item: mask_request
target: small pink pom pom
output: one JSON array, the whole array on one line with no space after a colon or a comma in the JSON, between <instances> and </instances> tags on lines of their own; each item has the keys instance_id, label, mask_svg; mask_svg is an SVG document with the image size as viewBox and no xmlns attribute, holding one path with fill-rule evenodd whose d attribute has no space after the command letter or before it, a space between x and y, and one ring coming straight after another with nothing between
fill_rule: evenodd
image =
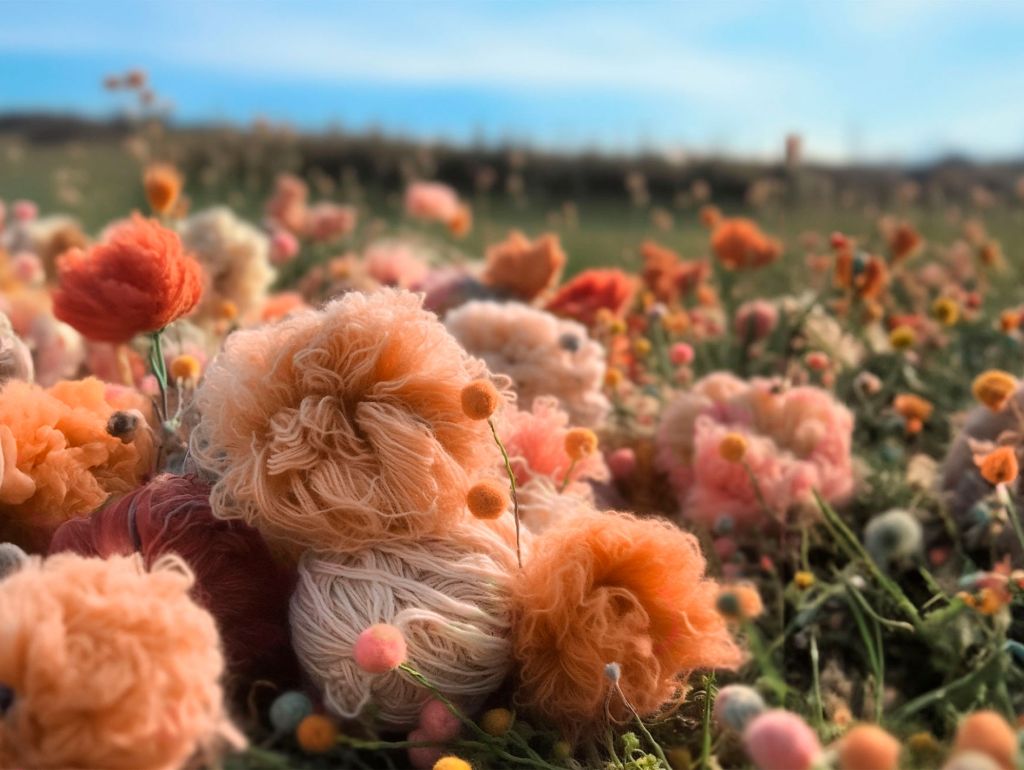
<instances>
[{"instance_id":1,"label":"small pink pom pom","mask_svg":"<svg viewBox=\"0 0 1024 770\"><path fill-rule=\"evenodd\" d=\"M428 740L446 742L455 738L461 730L461 721L440 700L432 699L425 704L420 715L419 731L425 734Z\"/></svg>"},{"instance_id":2,"label":"small pink pom pom","mask_svg":"<svg viewBox=\"0 0 1024 770\"><path fill-rule=\"evenodd\" d=\"M690 364L694 359L695 353L691 345L687 343L675 343L670 350L670 361L677 366L682 366Z\"/></svg>"},{"instance_id":3,"label":"small pink pom pom","mask_svg":"<svg viewBox=\"0 0 1024 770\"><path fill-rule=\"evenodd\" d=\"M354 656L356 663L363 671L373 674L381 674L393 670L406 660L407 647L404 637L399 629L389 624L375 624L361 632L354 645Z\"/></svg>"},{"instance_id":4,"label":"small pink pom pom","mask_svg":"<svg viewBox=\"0 0 1024 770\"><path fill-rule=\"evenodd\" d=\"M13 214L15 219L20 222L26 223L35 220L38 215L38 207L34 202L27 200L19 200L14 202L13 207Z\"/></svg>"},{"instance_id":5,"label":"small pink pom pom","mask_svg":"<svg viewBox=\"0 0 1024 770\"><path fill-rule=\"evenodd\" d=\"M411 747L407 751L410 764L417 770L431 770L436 762L443 756L444 752L440 747L427 746L423 747ZM412 742L424 742L434 740L422 728L411 731L408 735L408 740Z\"/></svg>"},{"instance_id":6,"label":"small pink pom pom","mask_svg":"<svg viewBox=\"0 0 1024 770\"><path fill-rule=\"evenodd\" d=\"M613 476L617 480L625 480L631 477L636 467L637 462L635 453L633 449L628 447L624 447L614 451L607 456L606 462Z\"/></svg>"},{"instance_id":7,"label":"small pink pom pom","mask_svg":"<svg viewBox=\"0 0 1024 770\"><path fill-rule=\"evenodd\" d=\"M299 244L297 239L291 232L282 229L274 232L271 237L270 250L271 260L276 264L283 264L289 262L298 254L299 248Z\"/></svg>"},{"instance_id":8,"label":"small pink pom pom","mask_svg":"<svg viewBox=\"0 0 1024 770\"><path fill-rule=\"evenodd\" d=\"M755 718L745 729L743 739L746 751L759 770L809 770L821 754L821 746L815 733L797 714L783 710L770 710Z\"/></svg>"}]
</instances>

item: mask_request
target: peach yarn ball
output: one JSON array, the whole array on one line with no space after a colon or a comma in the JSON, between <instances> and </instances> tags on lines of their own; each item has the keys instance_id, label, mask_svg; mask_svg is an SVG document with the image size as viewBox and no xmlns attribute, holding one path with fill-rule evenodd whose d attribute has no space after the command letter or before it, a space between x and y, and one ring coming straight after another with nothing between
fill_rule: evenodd
<instances>
[{"instance_id":1,"label":"peach yarn ball","mask_svg":"<svg viewBox=\"0 0 1024 770\"><path fill-rule=\"evenodd\" d=\"M341 718L355 718L370 706L381 724L394 729L413 729L431 693L398 671L376 674L366 672L356 659L356 646L362 632L375 624L388 624L400 630L405 638L408 662L445 695L471 712L502 684L511 666L511 587L517 566L514 541L502 527L470 521L442 537L391 541L350 554L306 552L299 564L299 582L291 603L292 640L297 655L312 683L321 691L326 709Z\"/></svg>"},{"instance_id":2,"label":"peach yarn ball","mask_svg":"<svg viewBox=\"0 0 1024 770\"><path fill-rule=\"evenodd\" d=\"M216 626L211 616L188 599L192 579L185 566L173 556L159 561L148 574L137 557L114 557L102 561L63 553L45 560L34 559L0 582L0 615L5 619L0 641L0 681L13 691L13 702L0 724L0 753L5 767L46 768L103 768L107 770L175 770L198 754L212 755L225 739L237 744L242 742L224 714L220 682L223 666Z\"/></svg>"},{"instance_id":3,"label":"peach yarn ball","mask_svg":"<svg viewBox=\"0 0 1024 770\"><path fill-rule=\"evenodd\" d=\"M113 494L125 494L139 485L152 468L154 447L151 431L143 424L136 430L134 440L127 444L107 433L107 421L116 410L149 411L145 399L133 390L107 385L94 378L60 382L48 388L12 379L0 392L0 536L31 551L44 552L54 531L67 519L88 514Z\"/></svg>"},{"instance_id":4,"label":"peach yarn ball","mask_svg":"<svg viewBox=\"0 0 1024 770\"><path fill-rule=\"evenodd\" d=\"M621 665L621 690L641 715L650 715L679 703L685 693L685 679L692 670L736 666L742 657L715 605L719 586L704 576L705 561L695 537L664 521L638 519L628 514L591 512L577 515L534 538L531 555L514 585L515 624L515 655L519 668L518 698L522 706L547 721L573 733L603 721L609 687L604 666L613 662ZM628 714L618 697L611 699L612 716L624 719Z\"/></svg>"},{"instance_id":5,"label":"peach yarn ball","mask_svg":"<svg viewBox=\"0 0 1024 770\"><path fill-rule=\"evenodd\" d=\"M199 466L216 477L210 499L216 516L241 519L259 528L269 540L349 552L399 536L422 536L445 531L465 516L466 494L478 476L496 466L499 456L486 422L471 420L463 411L460 392L470 381L490 377L484 364L466 354L434 315L422 309L420 297L404 291L385 290L369 295L350 293L317 311L300 312L277 324L233 333L207 371L195 398L202 417L193 434L192 451Z\"/></svg>"}]
</instances>

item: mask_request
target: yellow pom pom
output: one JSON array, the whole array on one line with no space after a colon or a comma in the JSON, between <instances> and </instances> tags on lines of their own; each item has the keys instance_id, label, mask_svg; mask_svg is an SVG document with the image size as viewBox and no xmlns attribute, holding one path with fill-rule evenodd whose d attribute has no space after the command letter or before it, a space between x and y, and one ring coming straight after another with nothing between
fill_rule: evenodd
<instances>
[{"instance_id":1,"label":"yellow pom pom","mask_svg":"<svg viewBox=\"0 0 1024 770\"><path fill-rule=\"evenodd\" d=\"M911 326L901 325L891 331L889 337L890 343L892 347L898 350L903 350L912 347L916 342L916 334Z\"/></svg>"},{"instance_id":2,"label":"yellow pom pom","mask_svg":"<svg viewBox=\"0 0 1024 770\"><path fill-rule=\"evenodd\" d=\"M446 756L439 759L433 766L433 770L472 770L471 764L460 758L453 756Z\"/></svg>"},{"instance_id":3,"label":"yellow pom pom","mask_svg":"<svg viewBox=\"0 0 1024 770\"><path fill-rule=\"evenodd\" d=\"M991 410L997 412L1003 409L1017 388L1017 379L1008 373L1000 370L988 370L977 376L974 380L972 386L972 393L977 400Z\"/></svg>"},{"instance_id":4,"label":"yellow pom pom","mask_svg":"<svg viewBox=\"0 0 1024 770\"><path fill-rule=\"evenodd\" d=\"M495 737L501 737L508 733L512 726L514 718L510 710L503 708L493 708L484 713L481 719L481 726L484 731Z\"/></svg>"},{"instance_id":5,"label":"yellow pom pom","mask_svg":"<svg viewBox=\"0 0 1024 770\"><path fill-rule=\"evenodd\" d=\"M180 380L188 382L194 382L198 380L201 370L200 362L193 356L185 354L180 355L173 359L170 365L170 372L172 380L176 382Z\"/></svg>"}]
</instances>

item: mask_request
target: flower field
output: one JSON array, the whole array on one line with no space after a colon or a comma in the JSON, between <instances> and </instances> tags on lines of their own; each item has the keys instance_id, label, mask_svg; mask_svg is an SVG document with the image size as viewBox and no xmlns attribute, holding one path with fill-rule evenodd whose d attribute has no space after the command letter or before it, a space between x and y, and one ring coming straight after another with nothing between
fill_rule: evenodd
<instances>
[{"instance_id":1,"label":"flower field","mask_svg":"<svg viewBox=\"0 0 1024 770\"><path fill-rule=\"evenodd\" d=\"M1011 185L940 190L907 178L820 196L805 193L815 169L770 168L742 181L627 171L614 192L569 194L539 181L544 158L511 156L476 165L472 181L454 180L425 146L325 170L310 148L264 127L238 136L176 133L144 121L119 141L38 144L0 137L0 384L0 767L93 770L352 768L675 770L1011 770L1018 767L1024 676L1024 527L1019 463L1024 452L1022 202Z\"/></svg>"}]
</instances>

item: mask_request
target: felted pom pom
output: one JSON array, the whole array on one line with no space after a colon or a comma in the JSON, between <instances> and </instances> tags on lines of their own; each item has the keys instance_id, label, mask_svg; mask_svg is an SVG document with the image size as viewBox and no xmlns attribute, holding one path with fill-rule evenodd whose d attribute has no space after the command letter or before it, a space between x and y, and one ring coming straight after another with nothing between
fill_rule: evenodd
<instances>
[{"instance_id":1,"label":"felted pom pom","mask_svg":"<svg viewBox=\"0 0 1024 770\"><path fill-rule=\"evenodd\" d=\"M492 480L485 480L476 484L470 488L467 497L467 505L472 515L479 519L488 520L496 519L508 510L509 500L508 485Z\"/></svg>"},{"instance_id":2,"label":"felted pom pom","mask_svg":"<svg viewBox=\"0 0 1024 770\"><path fill-rule=\"evenodd\" d=\"M795 713L783 710L771 710L763 713L748 724L742 737L747 753L759 770L809 770L821 755L821 747L815 732Z\"/></svg>"},{"instance_id":3,"label":"felted pom pom","mask_svg":"<svg viewBox=\"0 0 1024 770\"><path fill-rule=\"evenodd\" d=\"M338 730L336 725L330 718L320 714L310 714L301 720L296 730L296 741L304 752L312 754L322 754L331 751L337 744Z\"/></svg>"},{"instance_id":4,"label":"felted pom pom","mask_svg":"<svg viewBox=\"0 0 1024 770\"><path fill-rule=\"evenodd\" d=\"M838 747L839 766L841 770L897 770L901 748L900 742L885 730L875 725L857 725L843 736Z\"/></svg>"},{"instance_id":5,"label":"felted pom pom","mask_svg":"<svg viewBox=\"0 0 1024 770\"><path fill-rule=\"evenodd\" d=\"M954 743L954 750L958 752L975 751L987 755L997 762L1005 770L1015 770L1019 747L1017 734L1000 714L994 711L984 710L967 715L959 724Z\"/></svg>"},{"instance_id":6,"label":"felted pom pom","mask_svg":"<svg viewBox=\"0 0 1024 770\"><path fill-rule=\"evenodd\" d=\"M467 417L460 400L464 386L490 376L483 363L470 357L446 331L435 315L422 309L420 297L404 291L382 290L369 295L351 291L318 311L298 312L278 323L231 334L208 369L195 395L201 418L192 435L192 455L200 466L215 477L210 501L217 517L244 520L277 544L353 552L398 537L420 537L447 531L464 517L467 491L483 472L498 465L498 451L487 423Z\"/></svg>"},{"instance_id":7,"label":"felted pom pom","mask_svg":"<svg viewBox=\"0 0 1024 770\"><path fill-rule=\"evenodd\" d=\"M512 727L514 722L514 717L511 711L505 708L495 708L487 711L482 715L480 722L482 729L490 735L496 737L500 737L506 735Z\"/></svg>"},{"instance_id":8,"label":"felted pom pom","mask_svg":"<svg viewBox=\"0 0 1024 770\"><path fill-rule=\"evenodd\" d=\"M484 420L490 417L496 410L500 401L499 395L493 384L487 380L476 380L463 388L460 395L462 407L466 416L473 420Z\"/></svg>"},{"instance_id":9,"label":"felted pom pom","mask_svg":"<svg viewBox=\"0 0 1024 770\"><path fill-rule=\"evenodd\" d=\"M536 536L530 556L514 584L517 619L515 649L521 679L517 699L529 711L567 731L580 731L604 720L610 681L605 677L606 664L615 660L621 669L620 685L628 701L644 716L676 703L682 696L685 674L696 669L736 666L742 657L715 605L719 586L704 576L705 562L695 538L666 522L614 513L602 513L582 507L577 514ZM624 718L628 713L618 697L609 702L614 716Z\"/></svg>"},{"instance_id":10,"label":"felted pom pom","mask_svg":"<svg viewBox=\"0 0 1024 770\"><path fill-rule=\"evenodd\" d=\"M415 770L431 770L436 762L443 756L443 751L440 747L430 746L421 746L419 747L410 747L407 752L410 763ZM427 732L422 729L417 729L410 732L407 737L410 742L428 742L432 740Z\"/></svg>"},{"instance_id":11,"label":"felted pom pom","mask_svg":"<svg viewBox=\"0 0 1024 770\"><path fill-rule=\"evenodd\" d=\"M0 579L15 572L28 562L28 557L22 549L13 543L0 543Z\"/></svg>"},{"instance_id":12,"label":"felted pom pom","mask_svg":"<svg viewBox=\"0 0 1024 770\"><path fill-rule=\"evenodd\" d=\"M921 548L923 536L921 523L910 512L900 509L894 509L870 519L864 530L865 547L874 560L882 565L914 556Z\"/></svg>"},{"instance_id":13,"label":"felted pom pom","mask_svg":"<svg viewBox=\"0 0 1024 770\"><path fill-rule=\"evenodd\" d=\"M439 759L433 766L433 770L473 770L472 765L468 762L460 758L453 756L446 756Z\"/></svg>"},{"instance_id":14,"label":"felted pom pom","mask_svg":"<svg viewBox=\"0 0 1024 770\"><path fill-rule=\"evenodd\" d=\"M269 713L269 717L271 724L276 731L287 733L294 731L303 720L313 712L313 706L309 698L303 693L296 691L288 691L277 697L272 704Z\"/></svg>"},{"instance_id":15,"label":"felted pom pom","mask_svg":"<svg viewBox=\"0 0 1024 770\"><path fill-rule=\"evenodd\" d=\"M596 435L592 430L585 428L572 428L566 434L564 440L564 445L566 453L572 460L578 461L596 452L598 447L598 439Z\"/></svg>"},{"instance_id":16,"label":"felted pom pom","mask_svg":"<svg viewBox=\"0 0 1024 770\"><path fill-rule=\"evenodd\" d=\"M461 720L449 710L443 702L437 699L433 699L426 702L420 715L419 729L430 741L445 742L450 741L458 735L462 726Z\"/></svg>"},{"instance_id":17,"label":"felted pom pom","mask_svg":"<svg viewBox=\"0 0 1024 770\"><path fill-rule=\"evenodd\" d=\"M766 707L761 695L751 687L739 684L726 685L719 691L715 700L713 716L721 729L729 728L741 734L750 721L765 711Z\"/></svg>"},{"instance_id":18,"label":"felted pom pom","mask_svg":"<svg viewBox=\"0 0 1024 770\"><path fill-rule=\"evenodd\" d=\"M382 623L371 626L360 633L356 641L353 652L356 663L364 672L372 674L382 674L393 670L405 661L407 649L404 637L399 629L389 624Z\"/></svg>"}]
</instances>

